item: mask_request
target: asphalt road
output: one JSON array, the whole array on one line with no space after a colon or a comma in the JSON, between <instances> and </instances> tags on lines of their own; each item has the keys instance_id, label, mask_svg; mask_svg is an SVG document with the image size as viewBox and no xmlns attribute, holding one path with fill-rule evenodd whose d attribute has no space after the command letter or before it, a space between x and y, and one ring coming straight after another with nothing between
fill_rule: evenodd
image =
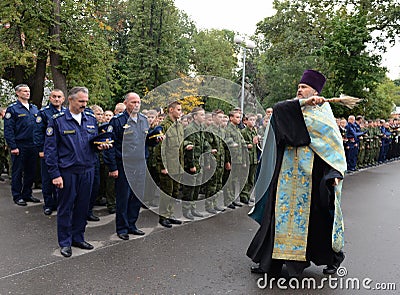
<instances>
[{"instance_id":1,"label":"asphalt road","mask_svg":"<svg viewBox=\"0 0 400 295\"><path fill-rule=\"evenodd\" d=\"M257 229L257 224L247 217L248 207L226 211L213 217L167 229L159 227L157 215L147 210L142 211L137 225L148 234L137 238L131 235L130 241L123 241L117 238L114 232L114 215L108 215L104 208L96 207L97 214L101 216L100 223L90 222L86 231L86 239L96 247L93 251L86 251L73 248L73 257L65 258L60 255L56 237L56 216L43 216L41 204L31 204L26 207L19 207L12 202L9 183L0 183L0 294L284 294L398 294L399 290L383 291L376 289L378 282L382 287L400 290L400 174L400 161L384 165L355 173L345 177L342 206L345 220L345 259L342 270L348 275L332 277L331 286L322 273L322 267L311 266L304 273L305 278L315 280L317 286L324 284L322 289L315 290L306 284L304 288L294 289L296 283L265 286L262 276L251 274L249 269L252 264L245 254L250 241ZM368 278L371 291L364 288L361 283L368 283ZM354 288L357 279L360 283L359 291ZM35 196L41 198L40 192L36 191ZM290 290L281 290L282 285Z\"/></svg>"}]
</instances>

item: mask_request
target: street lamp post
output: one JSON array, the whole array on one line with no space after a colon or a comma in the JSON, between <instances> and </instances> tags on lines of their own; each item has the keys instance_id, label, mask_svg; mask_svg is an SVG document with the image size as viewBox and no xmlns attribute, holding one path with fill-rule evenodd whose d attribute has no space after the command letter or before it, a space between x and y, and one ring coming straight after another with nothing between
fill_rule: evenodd
<instances>
[{"instance_id":1,"label":"street lamp post","mask_svg":"<svg viewBox=\"0 0 400 295\"><path fill-rule=\"evenodd\" d=\"M240 36L236 36L234 37L234 41L243 51L243 63L242 78L241 93L240 106L243 117L244 109L244 93L245 79L246 61L246 57L247 49L254 49L256 46L254 42L250 40L246 40L242 37Z\"/></svg>"}]
</instances>

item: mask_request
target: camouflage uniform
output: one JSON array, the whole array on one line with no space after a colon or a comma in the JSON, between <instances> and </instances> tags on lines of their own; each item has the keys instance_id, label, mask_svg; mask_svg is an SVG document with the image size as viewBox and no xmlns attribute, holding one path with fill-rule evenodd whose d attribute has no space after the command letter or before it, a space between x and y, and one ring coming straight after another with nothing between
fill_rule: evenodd
<instances>
[{"instance_id":1,"label":"camouflage uniform","mask_svg":"<svg viewBox=\"0 0 400 295\"><path fill-rule=\"evenodd\" d=\"M236 185L239 185L240 190L244 185L247 179L243 177L244 167L246 162L248 162L248 159L246 159L247 154L244 154L244 149L248 149L242 136L239 128L231 123L228 123L226 129L226 143L228 151L228 162L231 163L231 170L227 172L225 181L227 181L226 185L224 188L224 202L225 206L227 206L234 202L237 196L235 192L236 192ZM228 173L229 177L226 177Z\"/></svg>"},{"instance_id":2,"label":"camouflage uniform","mask_svg":"<svg viewBox=\"0 0 400 295\"><path fill-rule=\"evenodd\" d=\"M200 187L203 177L203 172L200 166L207 167L209 164L209 160L205 157L199 158L205 153L209 153L211 149L209 144L206 138L203 126L198 124L193 120L184 130L185 139L184 142L184 167L188 179L184 178L183 195L182 201L186 201L183 205L183 210L184 214L189 211L193 211L196 207L195 203L198 199ZM193 149L189 150L185 149L189 145L193 145ZM190 168L196 167L196 172L191 172ZM203 163L200 163L202 159Z\"/></svg>"},{"instance_id":3,"label":"camouflage uniform","mask_svg":"<svg viewBox=\"0 0 400 295\"><path fill-rule=\"evenodd\" d=\"M179 121L174 121L167 115L160 125L162 128L162 133L166 136L162 143L157 145L154 150L157 163L157 168L160 179L160 187L162 191L160 198L159 210L160 220L170 218L173 216L173 202L172 198L178 199L179 195L180 181L183 171L183 150L184 130L182 125ZM161 173L162 169L167 169L168 174Z\"/></svg>"},{"instance_id":4,"label":"camouflage uniform","mask_svg":"<svg viewBox=\"0 0 400 295\"><path fill-rule=\"evenodd\" d=\"M248 161L246 165L248 169L248 175L247 180L240 194L240 201L247 204L249 203L251 192L254 186L255 180L255 175L257 167L258 160L257 149L257 145L253 143L253 138L257 136L257 132L255 127L251 129L247 127L243 129L242 128L241 133L245 142L247 149L248 157ZM247 146L251 144L252 148L247 148Z\"/></svg>"},{"instance_id":5,"label":"camouflage uniform","mask_svg":"<svg viewBox=\"0 0 400 295\"><path fill-rule=\"evenodd\" d=\"M225 133L224 129L214 125L210 125L207 129L206 138L212 149L216 149L218 151L213 155L215 162L210 160L211 166L211 172L215 167L215 172L206 184L205 197L206 198L205 205L205 210L215 209L217 206L217 200L216 198L218 193L222 188L222 179L224 171L225 159L225 150L224 145Z\"/></svg>"}]
</instances>

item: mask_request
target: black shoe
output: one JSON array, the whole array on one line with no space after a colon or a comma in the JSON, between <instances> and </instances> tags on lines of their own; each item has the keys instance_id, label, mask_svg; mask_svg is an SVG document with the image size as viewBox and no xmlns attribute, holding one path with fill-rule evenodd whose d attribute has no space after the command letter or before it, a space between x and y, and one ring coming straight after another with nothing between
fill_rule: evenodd
<instances>
[{"instance_id":1,"label":"black shoe","mask_svg":"<svg viewBox=\"0 0 400 295\"><path fill-rule=\"evenodd\" d=\"M235 209L236 208L232 203L227 206L227 207L231 209Z\"/></svg>"},{"instance_id":2,"label":"black shoe","mask_svg":"<svg viewBox=\"0 0 400 295\"><path fill-rule=\"evenodd\" d=\"M232 202L232 204L236 207L242 207L242 204L236 202Z\"/></svg>"},{"instance_id":3,"label":"black shoe","mask_svg":"<svg viewBox=\"0 0 400 295\"><path fill-rule=\"evenodd\" d=\"M71 247L61 247L60 251L61 255L68 258L69 256L70 258L72 254L72 250Z\"/></svg>"},{"instance_id":4,"label":"black shoe","mask_svg":"<svg viewBox=\"0 0 400 295\"><path fill-rule=\"evenodd\" d=\"M139 229L135 229L133 230L129 230L128 232L129 234L138 235L145 235L145 231L144 233L143 231Z\"/></svg>"},{"instance_id":5,"label":"black shoe","mask_svg":"<svg viewBox=\"0 0 400 295\"><path fill-rule=\"evenodd\" d=\"M91 221L95 222L100 221L100 218L96 216L93 214L92 214L87 217L87 221Z\"/></svg>"},{"instance_id":6,"label":"black shoe","mask_svg":"<svg viewBox=\"0 0 400 295\"><path fill-rule=\"evenodd\" d=\"M129 235L127 234L117 234L118 237L123 240L129 240Z\"/></svg>"},{"instance_id":7,"label":"black shoe","mask_svg":"<svg viewBox=\"0 0 400 295\"><path fill-rule=\"evenodd\" d=\"M182 224L182 221L179 220L173 217L169 218L168 219L169 223L172 224L178 225Z\"/></svg>"},{"instance_id":8,"label":"black shoe","mask_svg":"<svg viewBox=\"0 0 400 295\"><path fill-rule=\"evenodd\" d=\"M221 207L217 206L216 206L213 208L217 211L222 211L220 212L225 211L225 209Z\"/></svg>"},{"instance_id":9,"label":"black shoe","mask_svg":"<svg viewBox=\"0 0 400 295\"><path fill-rule=\"evenodd\" d=\"M108 209L108 213L111 214L115 214L116 213L116 209L114 208L110 208L112 209Z\"/></svg>"},{"instance_id":10,"label":"black shoe","mask_svg":"<svg viewBox=\"0 0 400 295\"><path fill-rule=\"evenodd\" d=\"M41 202L38 198L31 196L24 198L24 201L27 202L39 203Z\"/></svg>"},{"instance_id":11,"label":"black shoe","mask_svg":"<svg viewBox=\"0 0 400 295\"><path fill-rule=\"evenodd\" d=\"M15 203L16 204L20 206L27 206L27 203L22 199L18 199L20 200L14 201Z\"/></svg>"},{"instance_id":12,"label":"black shoe","mask_svg":"<svg viewBox=\"0 0 400 295\"><path fill-rule=\"evenodd\" d=\"M51 210L53 209L47 208L44 209L44 214L47 215L51 215L53 211Z\"/></svg>"},{"instance_id":13,"label":"black shoe","mask_svg":"<svg viewBox=\"0 0 400 295\"><path fill-rule=\"evenodd\" d=\"M336 273L337 269L337 267L333 265L327 265L323 270L323 274L331 275Z\"/></svg>"},{"instance_id":14,"label":"black shoe","mask_svg":"<svg viewBox=\"0 0 400 295\"><path fill-rule=\"evenodd\" d=\"M172 225L168 219L160 219L159 222L159 224L167 228L171 228L172 226Z\"/></svg>"},{"instance_id":15,"label":"black shoe","mask_svg":"<svg viewBox=\"0 0 400 295\"><path fill-rule=\"evenodd\" d=\"M184 212L183 215L184 217L190 220L194 220L194 217L191 212Z\"/></svg>"},{"instance_id":16,"label":"black shoe","mask_svg":"<svg viewBox=\"0 0 400 295\"><path fill-rule=\"evenodd\" d=\"M241 200L240 201L240 202L246 205L249 205L249 200L243 199Z\"/></svg>"},{"instance_id":17,"label":"black shoe","mask_svg":"<svg viewBox=\"0 0 400 295\"><path fill-rule=\"evenodd\" d=\"M0 176L0 181L2 181L2 182L6 180L4 178Z\"/></svg>"},{"instance_id":18,"label":"black shoe","mask_svg":"<svg viewBox=\"0 0 400 295\"><path fill-rule=\"evenodd\" d=\"M90 250L94 249L94 246L85 241L81 242L72 242L72 246L75 247L86 250Z\"/></svg>"},{"instance_id":19,"label":"black shoe","mask_svg":"<svg viewBox=\"0 0 400 295\"><path fill-rule=\"evenodd\" d=\"M205 210L208 211L206 212L213 214L217 214L218 213L214 208L210 208Z\"/></svg>"},{"instance_id":20,"label":"black shoe","mask_svg":"<svg viewBox=\"0 0 400 295\"><path fill-rule=\"evenodd\" d=\"M258 266L252 266L250 270L251 270L251 273L262 274L266 273L263 269Z\"/></svg>"},{"instance_id":21,"label":"black shoe","mask_svg":"<svg viewBox=\"0 0 400 295\"><path fill-rule=\"evenodd\" d=\"M194 208L192 211L191 209L191 214L195 217L203 217L205 216L196 210Z\"/></svg>"}]
</instances>

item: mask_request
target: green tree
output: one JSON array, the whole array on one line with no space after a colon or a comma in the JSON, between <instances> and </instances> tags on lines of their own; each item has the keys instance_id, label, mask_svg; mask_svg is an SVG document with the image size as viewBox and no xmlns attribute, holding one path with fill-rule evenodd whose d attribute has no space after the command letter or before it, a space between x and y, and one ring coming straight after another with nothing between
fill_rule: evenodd
<instances>
[{"instance_id":1,"label":"green tree","mask_svg":"<svg viewBox=\"0 0 400 295\"><path fill-rule=\"evenodd\" d=\"M235 55L234 44L233 40L234 36L234 32L225 30L201 30L193 36L192 64L194 72L199 75L212 75L231 80L236 80L236 78L234 70L237 64L237 59Z\"/></svg>"},{"instance_id":2,"label":"green tree","mask_svg":"<svg viewBox=\"0 0 400 295\"><path fill-rule=\"evenodd\" d=\"M294 0L296 1L274 1L274 7L277 11L276 15L267 18L258 24L258 31L261 35L266 50L257 59L258 78L266 96L264 100L264 105L270 105L280 100L289 98L294 96L299 77L304 69L311 68L317 69L326 74L328 81L323 93L325 97L336 96L341 93L367 98L370 103L377 97L375 90L384 78L385 69L379 67L380 57L376 52L381 53L385 50L384 39L392 41L399 28L398 4L394 4L386 1L314 1ZM335 106L334 111L339 116L346 115L348 110ZM351 112L362 112L366 107L361 104L358 109ZM372 37L376 30L380 30L381 34ZM377 11L385 13L385 17L379 16Z\"/></svg>"}]
</instances>

